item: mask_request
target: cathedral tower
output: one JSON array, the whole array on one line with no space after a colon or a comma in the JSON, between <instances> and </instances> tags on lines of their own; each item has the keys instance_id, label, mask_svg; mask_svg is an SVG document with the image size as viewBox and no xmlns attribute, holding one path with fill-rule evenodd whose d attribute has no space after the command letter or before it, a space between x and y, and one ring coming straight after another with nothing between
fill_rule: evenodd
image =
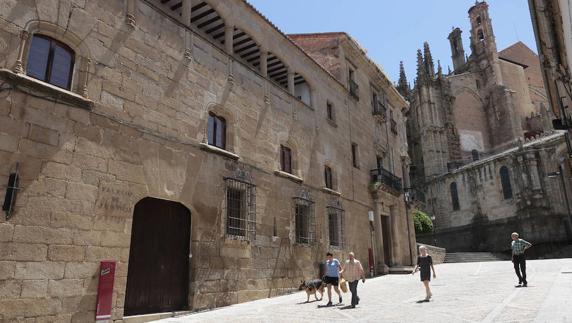
<instances>
[{"instance_id":1,"label":"cathedral tower","mask_svg":"<svg viewBox=\"0 0 572 323\"><path fill-rule=\"evenodd\" d=\"M471 48L472 52L471 57L475 59L478 65L483 71L487 85L503 85L502 77L496 43L491 21L488 10L488 5L485 1L480 2L478 1L468 10L471 26Z\"/></svg>"},{"instance_id":2,"label":"cathedral tower","mask_svg":"<svg viewBox=\"0 0 572 323\"><path fill-rule=\"evenodd\" d=\"M462 32L460 28L453 28L453 31L449 34L448 38L450 42L454 72L456 73L465 67L466 62L465 59L465 52L463 47L462 36L461 37Z\"/></svg>"}]
</instances>

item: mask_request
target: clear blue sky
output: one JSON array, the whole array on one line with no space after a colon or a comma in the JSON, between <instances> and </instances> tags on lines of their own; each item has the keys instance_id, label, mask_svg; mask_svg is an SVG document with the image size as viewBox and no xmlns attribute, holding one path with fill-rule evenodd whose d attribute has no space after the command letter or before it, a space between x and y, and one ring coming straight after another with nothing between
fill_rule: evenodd
<instances>
[{"instance_id":1,"label":"clear blue sky","mask_svg":"<svg viewBox=\"0 0 572 323\"><path fill-rule=\"evenodd\" d=\"M247 0L285 33L302 33L340 31L346 31L367 50L369 56L382 66L384 70L395 83L398 79L399 61L403 60L406 68L408 80L412 85L416 69L416 49L422 48L424 40L429 42L435 63L439 59L446 73L448 64L452 67L450 48L447 37L453 26L463 29L463 41L466 54L470 54L468 9L475 4L474 0L325 0ZM520 40L537 53L527 0L489 0L488 2L498 49L499 51Z\"/></svg>"}]
</instances>

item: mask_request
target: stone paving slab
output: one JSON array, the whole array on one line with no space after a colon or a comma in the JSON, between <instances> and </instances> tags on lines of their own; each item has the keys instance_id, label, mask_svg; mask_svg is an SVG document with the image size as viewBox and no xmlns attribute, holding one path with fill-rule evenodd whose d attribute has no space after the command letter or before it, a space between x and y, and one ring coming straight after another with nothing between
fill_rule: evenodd
<instances>
[{"instance_id":1,"label":"stone paving slab","mask_svg":"<svg viewBox=\"0 0 572 323\"><path fill-rule=\"evenodd\" d=\"M343 306L323 307L328 300L305 303L306 297L304 292L278 297L250 302L181 317L161 320L166 323L199 322L341 322L349 321L356 322L500 322L572 322L572 259L553 259L527 261L529 288L515 288L516 279L511 262L507 261L472 263L441 264L436 266L437 278L432 281L433 299L429 302L417 302L424 298L424 291L418 275L389 275L368 280L363 284L359 284L360 304L354 309L347 309ZM344 295L344 305L349 303L350 293Z\"/></svg>"}]
</instances>

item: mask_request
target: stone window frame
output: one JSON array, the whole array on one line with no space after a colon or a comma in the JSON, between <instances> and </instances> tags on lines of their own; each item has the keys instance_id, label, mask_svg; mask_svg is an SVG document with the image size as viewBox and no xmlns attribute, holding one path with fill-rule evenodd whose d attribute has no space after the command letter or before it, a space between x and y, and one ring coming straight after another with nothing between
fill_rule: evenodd
<instances>
[{"instance_id":1,"label":"stone window frame","mask_svg":"<svg viewBox=\"0 0 572 323\"><path fill-rule=\"evenodd\" d=\"M345 211L342 207L338 199L334 199L327 205L326 210L326 221L328 230L327 234L328 240L328 246L332 248L336 248L343 249L345 245ZM338 239L337 244L332 244L332 233L337 233ZM331 224L335 222L338 227L332 227ZM334 218L332 222L332 215L335 215L335 220Z\"/></svg>"},{"instance_id":2,"label":"stone window frame","mask_svg":"<svg viewBox=\"0 0 572 323\"><path fill-rule=\"evenodd\" d=\"M301 195L293 197L293 215L294 240L296 244L308 246L314 245L316 241L316 233L315 210L315 203L308 194L304 195L300 194ZM299 206L303 206L306 212L304 215L300 216L299 210L300 210ZM306 226L301 226L299 221L302 216L305 220ZM300 227L305 227L306 234L302 235L299 231Z\"/></svg>"},{"instance_id":3,"label":"stone window frame","mask_svg":"<svg viewBox=\"0 0 572 323\"><path fill-rule=\"evenodd\" d=\"M337 127L336 119L336 115L335 106L332 101L327 100L326 103L326 118L329 124L335 127Z\"/></svg>"},{"instance_id":4,"label":"stone window frame","mask_svg":"<svg viewBox=\"0 0 572 323\"><path fill-rule=\"evenodd\" d=\"M40 33L36 33L31 36L32 40L30 42L30 48L28 52L26 74L27 75L38 80L70 91L73 80L73 73L75 66L75 51L66 44L61 42L58 40ZM41 41L48 42L48 48L47 57L37 57L46 59L46 64L45 69L41 71L43 75L33 75L39 70L30 70L30 64L32 52L32 45L35 39ZM58 48L66 53L71 58L65 63L69 63L69 69L66 76L66 84L64 85L55 84L53 79L55 70L62 66L57 65L55 55Z\"/></svg>"},{"instance_id":5,"label":"stone window frame","mask_svg":"<svg viewBox=\"0 0 572 323\"><path fill-rule=\"evenodd\" d=\"M88 100L88 87L89 75L92 61L90 51L86 43L70 30L66 30L57 25L46 21L32 20L27 23L21 34L17 59L12 72L22 76L26 76L27 67L31 42L34 35L39 34L48 37L68 46L75 54L74 59L75 61L72 73L71 85L69 90L57 87L41 80L33 79L51 88L56 88L63 92L76 94Z\"/></svg>"},{"instance_id":6,"label":"stone window frame","mask_svg":"<svg viewBox=\"0 0 572 323\"><path fill-rule=\"evenodd\" d=\"M514 196L509 168L505 165L504 165L499 168L499 174L501 186L502 194L504 200L509 200L513 198Z\"/></svg>"},{"instance_id":7,"label":"stone window frame","mask_svg":"<svg viewBox=\"0 0 572 323\"><path fill-rule=\"evenodd\" d=\"M203 117L203 137L199 146L202 150L220 155L235 160L239 160L240 156L234 152L235 146L236 117L234 113L230 112L225 108L218 104L212 103L207 105ZM213 114L224 119L226 123L225 149L223 149L209 144L208 139L208 128L209 116Z\"/></svg>"},{"instance_id":8,"label":"stone window frame","mask_svg":"<svg viewBox=\"0 0 572 323\"><path fill-rule=\"evenodd\" d=\"M453 211L459 211L460 209L460 203L458 191L458 187L456 182L454 181L450 183L449 188L452 206Z\"/></svg>"},{"instance_id":9,"label":"stone window frame","mask_svg":"<svg viewBox=\"0 0 572 323\"><path fill-rule=\"evenodd\" d=\"M359 146L357 143L353 142L351 144L351 148L352 166L355 168L360 169L360 161Z\"/></svg>"}]
</instances>

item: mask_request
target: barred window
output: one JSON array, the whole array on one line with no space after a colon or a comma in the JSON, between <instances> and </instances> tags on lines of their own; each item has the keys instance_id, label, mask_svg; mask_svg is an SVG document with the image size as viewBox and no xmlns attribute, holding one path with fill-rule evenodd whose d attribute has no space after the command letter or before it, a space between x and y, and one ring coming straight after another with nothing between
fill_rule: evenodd
<instances>
[{"instance_id":1,"label":"barred window","mask_svg":"<svg viewBox=\"0 0 572 323\"><path fill-rule=\"evenodd\" d=\"M29 51L27 65L27 75L61 88L69 90L71 86L75 55L73 50L68 46L54 39L41 35L34 35L32 39Z\"/></svg>"},{"instance_id":2,"label":"barred window","mask_svg":"<svg viewBox=\"0 0 572 323\"><path fill-rule=\"evenodd\" d=\"M227 236L254 241L256 232L256 212L255 185L244 181L232 178L225 178L226 186L226 231Z\"/></svg>"},{"instance_id":3,"label":"barred window","mask_svg":"<svg viewBox=\"0 0 572 323\"><path fill-rule=\"evenodd\" d=\"M313 201L303 197L294 197L295 219L295 230L296 242L302 244L313 244L315 240L315 225Z\"/></svg>"},{"instance_id":4,"label":"barred window","mask_svg":"<svg viewBox=\"0 0 572 323\"><path fill-rule=\"evenodd\" d=\"M337 247L343 247L344 235L344 211L341 207L337 206L328 206L327 208L329 239L329 245Z\"/></svg>"}]
</instances>

